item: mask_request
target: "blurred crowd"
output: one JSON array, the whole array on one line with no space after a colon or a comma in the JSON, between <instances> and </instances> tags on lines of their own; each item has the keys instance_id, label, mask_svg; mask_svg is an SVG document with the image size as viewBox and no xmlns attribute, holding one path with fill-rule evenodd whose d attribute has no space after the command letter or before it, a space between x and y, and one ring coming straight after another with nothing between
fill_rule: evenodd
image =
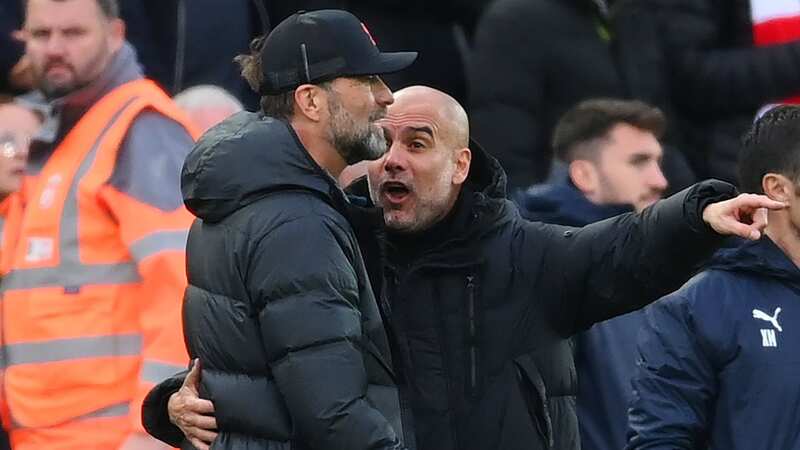
<instances>
[{"instance_id":1,"label":"blurred crowd","mask_svg":"<svg viewBox=\"0 0 800 450\"><path fill-rule=\"evenodd\" d=\"M178 179L184 159L197 138L224 119L242 110L257 111L260 97L244 79L234 58L250 51L253 40L296 11L339 7L355 14L382 51L419 51L419 58L409 69L381 77L392 91L415 85L431 86L452 96L469 114L470 136L498 160L507 174L507 194L526 219L578 227L631 211L640 213L655 202L702 179L718 178L753 193L762 189L740 182L744 148L740 142L758 116L774 105L800 103L800 4L781 0L279 0L121 0L118 12L101 0L0 0L0 257L5 399L3 421L18 449L53 448L51 440L66 442L82 426L92 442L62 448L107 448L131 430L141 431L140 405L147 390L187 364L183 339L174 322L180 318L180 302L157 302L157 296L180 296L186 283L181 252L192 217L182 206ZM638 311L597 324L572 340L579 378L578 410L583 449L620 449L628 443L628 406L647 410L646 400L633 398L630 381L636 368L637 334L643 327L659 337L658 320L683 330L667 306L648 316ZM702 353L711 346L682 337L673 345L654 336L642 350L654 359L679 347ZM110 22L88 29L59 26L86 20L96 7ZM347 168L340 179L344 187L367 172L363 164ZM741 255L729 254L714 264L732 271ZM149 448L143 432L121 448ZM636 392L659 391L652 380L639 379ZM776 321L781 308L760 311L761 322ZM76 380L92 376L101 377L110 388ZM715 359L700 370L703 377L714 378ZM694 291L671 299L678 310ZM764 334L764 348L775 342L774 332ZM647 426L640 426L637 439L649 439ZM696 411L708 398L689 403ZM79 387L66 395L61 386ZM107 427L110 418L124 425ZM121 392L137 392L132 400Z\"/></svg>"},{"instance_id":2,"label":"blurred crowd","mask_svg":"<svg viewBox=\"0 0 800 450\"><path fill-rule=\"evenodd\" d=\"M760 108L795 96L800 82L795 60L798 45L791 24L775 31L757 21L779 8L765 1L760 8L742 0L721 6L718 2L698 0L557 0L452 0L433 2L406 0L362 1L293 0L289 1L230 0L222 7L214 0L156 2L133 0L121 3L121 16L144 73L173 96L192 86L211 84L225 89L249 110L257 109L257 96L241 78L232 57L247 51L250 41L296 10L331 7L348 9L364 21L383 50L412 49L420 51L419 61L408 70L384 77L392 90L419 83L444 90L466 106L471 117L474 138L490 149L507 171L510 189L522 189L547 180L554 165L552 142L554 126L563 113L582 100L600 97L642 100L663 110L669 123L662 141L666 146L663 164L671 193L698 179L712 177L734 182L739 138ZM30 64L19 36L23 18L20 1L6 0L0 7L0 93L21 94L33 88Z\"/></svg>"}]
</instances>

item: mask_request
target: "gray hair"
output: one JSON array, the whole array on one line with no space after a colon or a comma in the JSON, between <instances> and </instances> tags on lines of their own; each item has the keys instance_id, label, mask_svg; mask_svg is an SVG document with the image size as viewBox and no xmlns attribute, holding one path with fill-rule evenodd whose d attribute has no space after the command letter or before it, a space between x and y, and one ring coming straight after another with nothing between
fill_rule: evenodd
<instances>
[{"instance_id":1,"label":"gray hair","mask_svg":"<svg viewBox=\"0 0 800 450\"><path fill-rule=\"evenodd\" d=\"M234 113L244 110L244 108L241 102L235 97L222 87L211 85L198 85L187 89L176 95L174 99L178 106L187 111L210 108L219 109L226 109Z\"/></svg>"}]
</instances>

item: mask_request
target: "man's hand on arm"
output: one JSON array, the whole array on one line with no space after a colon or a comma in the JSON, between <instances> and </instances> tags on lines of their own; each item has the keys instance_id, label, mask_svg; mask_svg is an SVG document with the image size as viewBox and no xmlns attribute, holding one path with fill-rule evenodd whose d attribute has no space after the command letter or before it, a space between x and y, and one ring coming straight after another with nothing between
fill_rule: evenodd
<instances>
[{"instance_id":1,"label":"man's hand on arm","mask_svg":"<svg viewBox=\"0 0 800 450\"><path fill-rule=\"evenodd\" d=\"M200 361L196 360L192 368L186 377L180 389L170 396L168 403L168 412L170 421L180 429L191 444L199 450L209 450L212 442L217 436L217 425L214 415L214 407L212 402L200 398L198 389L200 377Z\"/></svg>"},{"instance_id":2,"label":"man's hand on arm","mask_svg":"<svg viewBox=\"0 0 800 450\"><path fill-rule=\"evenodd\" d=\"M767 210L781 210L788 206L784 203L775 201L763 195L749 194L742 194L734 198L710 204L704 209L702 215L703 219L713 230L722 235L733 235L752 240L758 240L767 224Z\"/></svg>"}]
</instances>

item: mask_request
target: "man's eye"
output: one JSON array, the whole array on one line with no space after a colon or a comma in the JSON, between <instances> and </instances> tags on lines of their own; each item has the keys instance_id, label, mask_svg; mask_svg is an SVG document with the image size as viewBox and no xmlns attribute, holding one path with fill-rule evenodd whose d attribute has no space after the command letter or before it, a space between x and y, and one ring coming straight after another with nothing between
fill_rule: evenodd
<instances>
[{"instance_id":1,"label":"man's eye","mask_svg":"<svg viewBox=\"0 0 800 450\"><path fill-rule=\"evenodd\" d=\"M82 29L68 29L64 31L64 35L70 38L73 38L78 37L84 34Z\"/></svg>"},{"instance_id":2,"label":"man's eye","mask_svg":"<svg viewBox=\"0 0 800 450\"><path fill-rule=\"evenodd\" d=\"M411 143L411 147L417 149L424 149L425 147L424 143L423 143L419 141L414 141Z\"/></svg>"}]
</instances>

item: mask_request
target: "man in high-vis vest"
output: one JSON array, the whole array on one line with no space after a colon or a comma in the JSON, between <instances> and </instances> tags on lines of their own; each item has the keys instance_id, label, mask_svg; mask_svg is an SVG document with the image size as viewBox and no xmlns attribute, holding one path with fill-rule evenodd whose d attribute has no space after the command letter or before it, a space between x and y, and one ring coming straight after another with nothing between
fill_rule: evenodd
<instances>
[{"instance_id":1,"label":"man in high-vis vest","mask_svg":"<svg viewBox=\"0 0 800 450\"><path fill-rule=\"evenodd\" d=\"M185 240L192 217L182 206L179 185L180 168L197 135L177 107L153 82L144 79L134 51L126 42L117 0L26 0L23 36L38 90L25 99L43 105L46 121L32 145L26 183L5 220L0 262L0 314L2 318L2 390L0 411L15 450L49 449L149 449L163 446L142 433L140 403L153 384L186 366L187 359L179 324L181 299L185 285Z\"/></svg>"}]
</instances>

